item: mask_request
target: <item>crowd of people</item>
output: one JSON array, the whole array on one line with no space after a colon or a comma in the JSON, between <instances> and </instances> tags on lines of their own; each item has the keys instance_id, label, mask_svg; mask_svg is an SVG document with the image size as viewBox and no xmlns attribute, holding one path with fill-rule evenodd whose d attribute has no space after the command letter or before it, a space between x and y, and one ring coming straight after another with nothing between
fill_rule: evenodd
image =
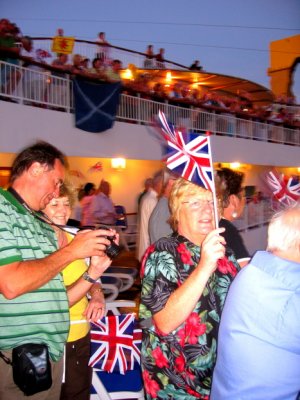
<instances>
[{"instance_id":1,"label":"crowd of people","mask_svg":"<svg viewBox=\"0 0 300 400\"><path fill-rule=\"evenodd\" d=\"M300 396L300 290L300 212L299 197L273 216L269 224L267 250L250 255L239 233L232 222L242 214L245 203L244 175L226 168L215 170L215 199L212 192L164 168L145 181L145 187L138 199L138 230L137 257L140 262L141 288L139 318L143 332L141 356L142 376L147 400L172 399L224 400L229 399L262 400L298 400ZM24 387L16 377L16 368L22 368L14 354L23 354L30 344L46 350L48 372L52 377L52 384L39 390L33 398L41 400L90 399L91 370L88 366L91 321L99 320L105 313L105 301L99 280L112 261L106 251L112 240L118 245L120 239L115 227L117 215L111 196L111 184L103 178L98 188L91 182L86 183L74 201L74 194L66 181L68 167L65 155L48 142L39 142L21 150L12 165L8 190L0 189L0 307L1 323L0 346L0 399L19 400L24 398ZM97 59L103 63L107 59L105 37L101 31ZM55 67L62 70L67 61L65 55L58 54ZM76 56L74 69L81 70L81 58ZM71 220L74 227L66 232L65 227ZM173 87L174 99L179 88Z\"/></svg>"},{"instance_id":2,"label":"crowd of people","mask_svg":"<svg viewBox=\"0 0 300 400\"><path fill-rule=\"evenodd\" d=\"M145 73L137 74L132 81L122 81L124 93L133 94L139 93L142 97L153 99L157 101L167 101L171 104L178 105L182 107L197 107L206 111L232 114L242 118L250 118L258 121L284 125L292 128L299 127L300 121L294 112L284 106L277 110L270 106L258 106L253 104L250 93L244 92L235 97L224 96L216 92L196 89L183 82L177 82L171 85L165 85L154 81L150 71ZM105 82L116 82L121 81L120 73L123 68L122 60L112 59L110 55L110 44L106 39L105 32L100 32L95 40L96 46L95 57L90 59L80 54L74 54L70 56L66 54L59 54L50 64L55 70L51 75L63 77L65 73L83 76L87 78L98 79ZM52 56L47 50L35 49L30 38L23 36L19 28L6 19L1 19L0 24L0 49L8 48L18 56L26 57L21 64L39 72L43 71L43 67ZM32 97L34 92L35 97L44 100L47 96L51 99L60 96L66 96L65 91L55 85L49 89L56 93L46 93L46 80L42 80L41 76L36 75L34 79L29 79L29 72L25 78L24 89L26 97ZM156 54L152 45L148 45L145 54L144 69L165 69L165 48L160 48ZM5 93L12 95L22 75L16 70L12 70L7 78L7 82L4 89ZM188 68L192 71L199 71L203 69L198 59ZM280 96L277 100L284 104L291 105L294 99ZM0 59L11 62L15 65L19 63L18 59L2 56ZM56 35L63 36L63 29L59 28ZM34 61L40 64L35 65Z\"/></svg>"},{"instance_id":3,"label":"crowd of people","mask_svg":"<svg viewBox=\"0 0 300 400\"><path fill-rule=\"evenodd\" d=\"M216 170L217 215L212 192L165 169L159 171L145 181L145 188L139 197L139 234L143 239L138 245L142 281L139 317L143 332L141 362L145 393L147 400L164 398L215 399L240 398L256 400L281 398L295 400L300 392L299 328L300 220L299 202L295 202L273 217L269 226L267 251L258 251L251 260L245 245L231 222L242 213L245 202L243 175L227 168ZM0 311L2 318L0 341L0 398L22 400L24 387L14 377L11 360L16 364L15 353L34 345L47 349L53 385L43 389L42 399L89 399L92 372L88 366L90 337L89 322L100 319L105 314L105 302L99 278L112 262L105 252L112 240L119 243L119 235L113 227L116 215L110 195L110 184L102 179L98 191L93 183L87 183L79 197L80 206L74 217L95 225L96 229L65 229L75 208L73 193L65 179L67 168L64 154L49 143L39 142L22 150L13 161L9 189L0 189L0 211L2 223L0 233Z\"/></svg>"}]
</instances>

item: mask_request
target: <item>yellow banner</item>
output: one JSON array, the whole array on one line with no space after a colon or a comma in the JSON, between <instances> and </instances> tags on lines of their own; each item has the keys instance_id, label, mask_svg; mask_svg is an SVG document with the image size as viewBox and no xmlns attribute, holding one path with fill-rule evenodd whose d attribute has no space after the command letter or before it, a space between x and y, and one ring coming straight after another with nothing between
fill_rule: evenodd
<instances>
[{"instance_id":1,"label":"yellow banner","mask_svg":"<svg viewBox=\"0 0 300 400\"><path fill-rule=\"evenodd\" d=\"M52 45L52 52L59 53L67 54L71 54L73 51L74 43L75 39L76 38L72 37L57 36L53 38Z\"/></svg>"}]
</instances>

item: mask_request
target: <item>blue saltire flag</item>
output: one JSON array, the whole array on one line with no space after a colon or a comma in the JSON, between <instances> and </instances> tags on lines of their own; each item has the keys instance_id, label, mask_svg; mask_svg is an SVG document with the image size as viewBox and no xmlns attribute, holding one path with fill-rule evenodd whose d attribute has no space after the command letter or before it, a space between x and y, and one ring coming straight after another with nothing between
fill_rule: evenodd
<instances>
[{"instance_id":1,"label":"blue saltire flag","mask_svg":"<svg viewBox=\"0 0 300 400\"><path fill-rule=\"evenodd\" d=\"M73 83L73 88L75 104L75 124L77 128L88 132L92 132L96 133L105 131L109 129L113 126L116 116L117 108L119 103L121 84L120 82L112 83L93 82L78 78L74 78Z\"/></svg>"}]
</instances>

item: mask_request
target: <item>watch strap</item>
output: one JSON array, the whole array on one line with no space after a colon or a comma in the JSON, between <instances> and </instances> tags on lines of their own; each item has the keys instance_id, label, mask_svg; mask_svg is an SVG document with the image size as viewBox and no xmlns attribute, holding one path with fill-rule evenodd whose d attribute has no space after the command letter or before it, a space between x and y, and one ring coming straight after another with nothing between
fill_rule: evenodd
<instances>
[{"instance_id":1,"label":"watch strap","mask_svg":"<svg viewBox=\"0 0 300 400\"><path fill-rule=\"evenodd\" d=\"M97 280L96 280L90 277L90 276L87 271L85 271L82 276L82 278L90 283L96 283L99 281Z\"/></svg>"}]
</instances>

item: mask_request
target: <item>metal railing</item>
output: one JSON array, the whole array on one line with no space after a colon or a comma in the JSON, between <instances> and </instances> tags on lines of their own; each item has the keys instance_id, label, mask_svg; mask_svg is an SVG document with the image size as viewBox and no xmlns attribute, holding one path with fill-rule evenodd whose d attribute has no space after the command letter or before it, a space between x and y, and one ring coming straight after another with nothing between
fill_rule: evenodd
<instances>
[{"instance_id":1,"label":"metal railing","mask_svg":"<svg viewBox=\"0 0 300 400\"><path fill-rule=\"evenodd\" d=\"M240 231L244 231L250 229L256 228L267 224L274 213L274 211L272 208L271 200L264 200L257 203L251 201L246 204L243 212L242 216L235 220L234 219L234 224L238 229Z\"/></svg>"},{"instance_id":2,"label":"metal railing","mask_svg":"<svg viewBox=\"0 0 300 400\"><path fill-rule=\"evenodd\" d=\"M256 140L300 146L300 128L291 129L279 124L258 122L251 118L246 119L238 118L224 110L224 113L213 111L209 112L195 107L182 107L169 104L168 100L156 101L142 98L137 92L137 96L122 94L120 98L120 102L117 113L117 120L147 125L152 123L159 110L163 111L171 122L176 126L197 132L209 131L213 134ZM0 61L0 95L3 100L17 101L19 103L70 112L74 112L73 83L69 76L62 73L42 69L36 66L30 66L26 68Z\"/></svg>"},{"instance_id":3,"label":"metal railing","mask_svg":"<svg viewBox=\"0 0 300 400\"><path fill-rule=\"evenodd\" d=\"M145 68L145 54L140 52L116 46L110 45L106 49L107 57L112 60L115 59L120 59L125 68L131 64L135 65L138 68ZM95 42L76 39L74 43L72 54L79 54L84 57L90 59L91 62L96 57L99 52L99 45ZM53 38L32 38L34 43L34 48L46 50L51 56L47 63L50 63L56 57L56 53L52 53L52 48ZM166 60L164 63L153 63L152 67L148 64L146 69L171 69L188 70L188 67L170 60Z\"/></svg>"}]
</instances>

